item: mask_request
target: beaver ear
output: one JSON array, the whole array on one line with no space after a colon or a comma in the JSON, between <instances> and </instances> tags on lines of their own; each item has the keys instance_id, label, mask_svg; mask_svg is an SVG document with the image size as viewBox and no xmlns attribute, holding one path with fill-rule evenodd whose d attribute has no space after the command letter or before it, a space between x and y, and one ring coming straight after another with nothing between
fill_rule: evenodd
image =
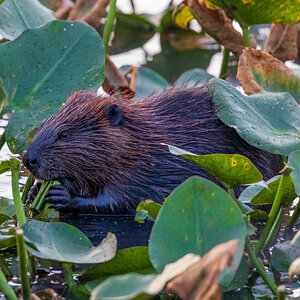
<instances>
[{"instance_id":1,"label":"beaver ear","mask_svg":"<svg viewBox=\"0 0 300 300\"><path fill-rule=\"evenodd\" d=\"M109 104L107 108L107 115L109 119L112 126L116 126L116 125L120 124L122 117L122 111L120 107L116 104Z\"/></svg>"}]
</instances>

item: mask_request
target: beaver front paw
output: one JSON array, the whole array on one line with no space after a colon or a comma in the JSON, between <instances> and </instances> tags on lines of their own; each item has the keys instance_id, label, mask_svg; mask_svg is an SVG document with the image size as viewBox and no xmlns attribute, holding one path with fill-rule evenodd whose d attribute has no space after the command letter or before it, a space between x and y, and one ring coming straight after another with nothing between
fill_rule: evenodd
<instances>
[{"instance_id":1,"label":"beaver front paw","mask_svg":"<svg viewBox=\"0 0 300 300\"><path fill-rule=\"evenodd\" d=\"M45 202L52 204L49 208L53 208L59 211L64 211L68 210L69 207L71 202L71 197L67 189L62 185L53 185L49 190L46 196Z\"/></svg>"},{"instance_id":2,"label":"beaver front paw","mask_svg":"<svg viewBox=\"0 0 300 300\"><path fill-rule=\"evenodd\" d=\"M31 205L38 193L42 184L42 182L38 181L33 185L32 186L29 192L28 193L27 199L25 203L25 207L29 207Z\"/></svg>"}]
</instances>

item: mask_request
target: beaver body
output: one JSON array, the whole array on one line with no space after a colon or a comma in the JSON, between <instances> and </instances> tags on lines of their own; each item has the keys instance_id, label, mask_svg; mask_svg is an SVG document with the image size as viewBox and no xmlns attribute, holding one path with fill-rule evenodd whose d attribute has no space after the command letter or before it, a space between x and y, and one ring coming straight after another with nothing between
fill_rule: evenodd
<instances>
[{"instance_id":1,"label":"beaver body","mask_svg":"<svg viewBox=\"0 0 300 300\"><path fill-rule=\"evenodd\" d=\"M139 102L132 102L110 97L98 97L96 93L84 91L74 93L57 113L43 122L24 156L23 162L36 178L43 180L58 180L62 184L52 187L48 194L48 200L57 209L70 212L111 213L132 213L140 201L150 199L161 203L170 192L190 176L197 175L210 179L220 185L214 178L195 164L181 157L172 155L162 143L173 145L196 154L212 154L216 153L241 154L249 158L261 172L266 180L277 174L282 169L279 157L251 146L238 136L235 130L224 125L217 117L211 96L206 88L169 88L159 94L155 94Z\"/></svg>"}]
</instances>

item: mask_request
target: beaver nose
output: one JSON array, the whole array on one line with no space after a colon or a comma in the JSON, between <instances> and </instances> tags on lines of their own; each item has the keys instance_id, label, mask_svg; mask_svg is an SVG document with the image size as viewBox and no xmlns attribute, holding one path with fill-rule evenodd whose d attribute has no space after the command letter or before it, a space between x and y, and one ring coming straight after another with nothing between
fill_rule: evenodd
<instances>
[{"instance_id":1,"label":"beaver nose","mask_svg":"<svg viewBox=\"0 0 300 300\"><path fill-rule=\"evenodd\" d=\"M35 154L31 153L28 151L27 150L24 154L23 158L23 162L24 166L32 172L36 170L38 167L38 161Z\"/></svg>"}]
</instances>

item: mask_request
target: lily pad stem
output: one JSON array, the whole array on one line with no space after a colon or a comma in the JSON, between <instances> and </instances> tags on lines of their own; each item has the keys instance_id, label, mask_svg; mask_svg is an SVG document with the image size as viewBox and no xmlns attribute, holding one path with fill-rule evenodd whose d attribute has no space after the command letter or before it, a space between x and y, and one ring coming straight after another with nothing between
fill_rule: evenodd
<instances>
[{"instance_id":1,"label":"lily pad stem","mask_svg":"<svg viewBox=\"0 0 300 300\"><path fill-rule=\"evenodd\" d=\"M244 41L246 47L252 47L251 44L249 36L248 27L247 25L243 26L242 25L242 29Z\"/></svg>"},{"instance_id":2,"label":"lily pad stem","mask_svg":"<svg viewBox=\"0 0 300 300\"><path fill-rule=\"evenodd\" d=\"M221 69L220 73L219 78L223 79L227 78L226 77L228 69L229 57L230 52L229 50L224 48L223 51L223 57Z\"/></svg>"},{"instance_id":3,"label":"lily pad stem","mask_svg":"<svg viewBox=\"0 0 300 300\"><path fill-rule=\"evenodd\" d=\"M11 168L12 174L12 189L14 202L17 219L19 223L20 228L21 227L26 223L26 219L23 207L23 203L22 203L20 195L19 182L19 169L13 167Z\"/></svg>"},{"instance_id":4,"label":"lily pad stem","mask_svg":"<svg viewBox=\"0 0 300 300\"><path fill-rule=\"evenodd\" d=\"M69 288L70 288L76 285L74 279L73 280L72 268L72 264L67 263L63 263L62 265L63 267L65 278L65 280Z\"/></svg>"},{"instance_id":5,"label":"lily pad stem","mask_svg":"<svg viewBox=\"0 0 300 300\"><path fill-rule=\"evenodd\" d=\"M41 207L44 201L46 194L51 186L56 183L54 182L56 181L45 181L41 186L39 191L37 195L31 205L31 209L40 210Z\"/></svg>"},{"instance_id":6,"label":"lily pad stem","mask_svg":"<svg viewBox=\"0 0 300 300\"><path fill-rule=\"evenodd\" d=\"M22 203L25 203L28 197L28 194L31 188L34 183L35 179L33 175L30 173L28 177L25 185L23 191L22 196L21 200L22 198Z\"/></svg>"},{"instance_id":7,"label":"lily pad stem","mask_svg":"<svg viewBox=\"0 0 300 300\"><path fill-rule=\"evenodd\" d=\"M300 198L293 213L286 226L291 227L293 227L298 219L300 215Z\"/></svg>"},{"instance_id":8,"label":"lily pad stem","mask_svg":"<svg viewBox=\"0 0 300 300\"><path fill-rule=\"evenodd\" d=\"M253 250L249 237L247 235L246 239L246 243L245 244L246 250L257 272L268 286L274 295L276 295L277 291L277 287L276 285L270 278L266 273L264 267L259 259Z\"/></svg>"},{"instance_id":9,"label":"lily pad stem","mask_svg":"<svg viewBox=\"0 0 300 300\"><path fill-rule=\"evenodd\" d=\"M283 171L280 180L278 188L275 197L270 213L265 226L255 248L255 253L257 256L260 252L265 246L266 241L274 224L275 220L276 219L278 210L280 206L285 183L287 178L289 174L289 172L287 172Z\"/></svg>"},{"instance_id":10,"label":"lily pad stem","mask_svg":"<svg viewBox=\"0 0 300 300\"><path fill-rule=\"evenodd\" d=\"M8 283L2 271L0 269L0 287L1 291L5 296L6 299L11 300L18 300L17 297L12 289Z\"/></svg>"},{"instance_id":11,"label":"lily pad stem","mask_svg":"<svg viewBox=\"0 0 300 300\"><path fill-rule=\"evenodd\" d=\"M23 231L22 229L18 229L17 228L16 233L17 251L19 259L19 270L21 278L23 299L26 300L30 300L31 298L30 285L28 274L28 259L27 252L25 246Z\"/></svg>"},{"instance_id":12,"label":"lily pad stem","mask_svg":"<svg viewBox=\"0 0 300 300\"><path fill-rule=\"evenodd\" d=\"M1 134L0 139L0 150L1 150L5 143L5 131Z\"/></svg>"},{"instance_id":13,"label":"lily pad stem","mask_svg":"<svg viewBox=\"0 0 300 300\"><path fill-rule=\"evenodd\" d=\"M109 11L108 13L106 22L103 33L103 38L102 38L106 55L108 54L108 50L109 46L108 46L112 30L114 22L116 10L116 0L111 0L110 2Z\"/></svg>"}]
</instances>

